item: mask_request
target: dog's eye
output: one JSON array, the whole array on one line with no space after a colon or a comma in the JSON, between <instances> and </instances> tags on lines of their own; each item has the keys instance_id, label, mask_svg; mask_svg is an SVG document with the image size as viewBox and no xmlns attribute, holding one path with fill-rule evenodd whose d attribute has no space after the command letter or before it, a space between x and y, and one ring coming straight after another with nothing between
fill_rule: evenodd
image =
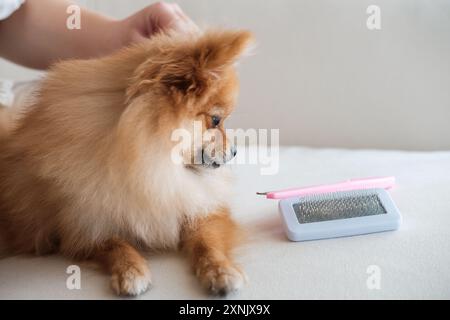
<instances>
[{"instance_id":1,"label":"dog's eye","mask_svg":"<svg viewBox=\"0 0 450 320\"><path fill-rule=\"evenodd\" d=\"M220 123L221 119L219 116L212 116L212 125L213 127L217 127Z\"/></svg>"}]
</instances>

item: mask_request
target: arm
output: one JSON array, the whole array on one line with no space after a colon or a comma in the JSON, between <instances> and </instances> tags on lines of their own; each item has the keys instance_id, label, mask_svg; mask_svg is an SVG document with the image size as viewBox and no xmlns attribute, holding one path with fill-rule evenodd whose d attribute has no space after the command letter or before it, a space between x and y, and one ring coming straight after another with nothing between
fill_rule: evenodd
<instances>
[{"instance_id":1,"label":"arm","mask_svg":"<svg viewBox=\"0 0 450 320\"><path fill-rule=\"evenodd\" d=\"M105 55L133 42L140 41L165 28L177 28L181 29L195 25L186 16L177 5L161 3L154 4L123 20L116 20L85 9L81 9L81 29L69 30L66 26L66 21L70 14L66 12L67 8L74 3L67 0L26 0L22 7L7 19L0 22L0 56L14 62L31 68L42 69L48 68L52 63L58 60L72 58L87 58Z\"/></svg>"}]
</instances>

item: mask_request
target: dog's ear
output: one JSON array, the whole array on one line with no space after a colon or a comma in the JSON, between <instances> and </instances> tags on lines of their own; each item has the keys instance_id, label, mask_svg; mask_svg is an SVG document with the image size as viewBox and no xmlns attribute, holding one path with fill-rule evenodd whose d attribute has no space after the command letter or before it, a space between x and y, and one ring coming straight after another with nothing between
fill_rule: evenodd
<instances>
[{"instance_id":1,"label":"dog's ear","mask_svg":"<svg viewBox=\"0 0 450 320\"><path fill-rule=\"evenodd\" d=\"M179 58L163 77L162 81L166 86L175 90L184 95L194 95L199 96L209 87L211 82L222 77L226 68L234 64L248 47L252 39L251 33L247 31L211 31L206 33L197 40L187 52L183 52Z\"/></svg>"},{"instance_id":2,"label":"dog's ear","mask_svg":"<svg viewBox=\"0 0 450 320\"><path fill-rule=\"evenodd\" d=\"M201 96L210 86L212 82L221 78L227 68L234 64L249 46L253 39L252 33L246 31L208 31L199 36L180 40L180 36L171 39L168 37L166 43L160 44L158 57L151 58L144 64L139 67L136 74L137 78L136 86L130 88L128 94L132 95L148 85L157 84L161 85L172 94L179 97L184 97Z\"/></svg>"},{"instance_id":3,"label":"dog's ear","mask_svg":"<svg viewBox=\"0 0 450 320\"><path fill-rule=\"evenodd\" d=\"M205 72L211 72L218 71L222 68L230 65L237 61L237 60L249 46L253 39L252 33L244 30L239 30L237 31L214 31L204 34L194 46L193 51L191 55L198 64Z\"/></svg>"}]
</instances>

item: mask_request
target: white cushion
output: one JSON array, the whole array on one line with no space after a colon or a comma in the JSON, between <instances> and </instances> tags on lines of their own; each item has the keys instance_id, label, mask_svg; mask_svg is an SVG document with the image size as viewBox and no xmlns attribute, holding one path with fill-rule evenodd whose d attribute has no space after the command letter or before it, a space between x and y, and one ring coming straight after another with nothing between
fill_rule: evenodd
<instances>
[{"instance_id":1,"label":"white cushion","mask_svg":"<svg viewBox=\"0 0 450 320\"><path fill-rule=\"evenodd\" d=\"M235 165L236 181L236 195L233 201L233 211L237 220L249 230L249 242L238 250L238 260L249 276L249 282L240 293L231 297L246 299L264 299L335 298L339 299L450 298L450 274L448 270L450 259L450 152L418 152L312 149L296 147L281 148L279 174L271 176L261 176L258 165ZM351 178L377 176L395 175L399 184L390 193L403 215L403 224L399 231L353 237L297 243L289 242L284 235L277 210L277 202L256 196L255 192L288 187L335 182ZM102 299L115 298L110 289L108 276L88 265L81 265L81 290L67 290L66 285L66 268L74 263L59 256L46 257L13 257L0 260L0 299L17 298ZM200 287L185 259L179 253L165 253L149 257L154 280L154 288L138 298L144 299L199 298L208 297ZM380 273L380 289L368 289L368 267L376 265Z\"/></svg>"}]
</instances>

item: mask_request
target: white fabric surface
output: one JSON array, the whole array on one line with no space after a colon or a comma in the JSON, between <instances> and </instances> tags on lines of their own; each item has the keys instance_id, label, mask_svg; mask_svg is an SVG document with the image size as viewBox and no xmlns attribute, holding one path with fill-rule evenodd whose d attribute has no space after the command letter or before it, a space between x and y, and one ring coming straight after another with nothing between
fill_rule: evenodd
<instances>
[{"instance_id":1,"label":"white fabric surface","mask_svg":"<svg viewBox=\"0 0 450 320\"><path fill-rule=\"evenodd\" d=\"M30 81L14 81L0 78L0 106L3 106L15 109L16 110L23 110L27 106L31 104L35 96L34 92L35 93L39 86L40 80L38 79Z\"/></svg>"},{"instance_id":2,"label":"white fabric surface","mask_svg":"<svg viewBox=\"0 0 450 320\"><path fill-rule=\"evenodd\" d=\"M230 297L241 299L315 299L320 298L343 299L450 298L450 152L430 152L424 153L388 151L314 149L295 147L281 148L279 174L272 176L260 176L258 165L236 165L236 196L233 200L235 218L249 230L250 239L246 245L238 250L238 260L249 276L249 282L241 292ZM287 187L334 182L350 178L375 176L395 175L399 184L390 193L403 215L403 224L398 231L344 238L297 243L289 242L284 236L277 210L277 202L257 197L254 192ZM60 257L13 257L0 260L0 299L17 298L104 299L115 298L110 289L108 276L88 266L81 266L81 290L67 290L66 285L66 269L72 262ZM149 257L154 279L154 287L138 299L158 299L207 298L188 266L186 259L177 253L166 253ZM366 282L368 277L367 268L371 265L379 266L381 273L380 289L368 289Z\"/></svg>"},{"instance_id":3,"label":"white fabric surface","mask_svg":"<svg viewBox=\"0 0 450 320\"><path fill-rule=\"evenodd\" d=\"M0 20L6 19L7 18L21 6L25 0L0 0Z\"/></svg>"}]
</instances>

